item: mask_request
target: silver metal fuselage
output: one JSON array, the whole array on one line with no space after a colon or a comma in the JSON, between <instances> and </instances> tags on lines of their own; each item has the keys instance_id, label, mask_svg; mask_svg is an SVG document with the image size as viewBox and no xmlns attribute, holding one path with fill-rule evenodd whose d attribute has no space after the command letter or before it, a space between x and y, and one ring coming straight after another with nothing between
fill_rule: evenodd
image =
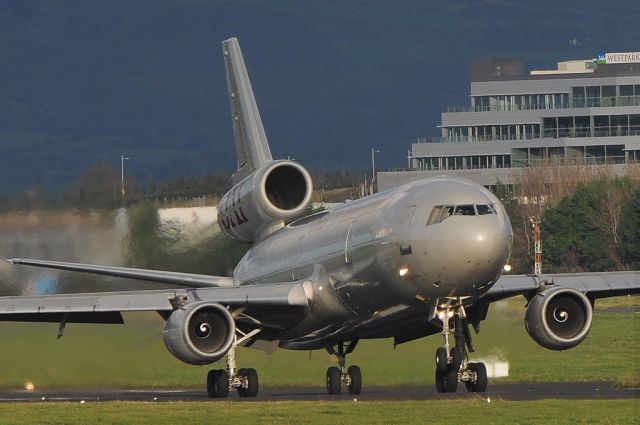
<instances>
[{"instance_id":1,"label":"silver metal fuselage","mask_svg":"<svg viewBox=\"0 0 640 425\"><path fill-rule=\"evenodd\" d=\"M392 336L416 316L426 317L438 302L450 298L473 298L485 293L499 277L510 255L512 236L510 221L500 201L483 187L469 181L444 177L417 181L368 197L357 200L287 225L253 246L239 263L234 272L234 285L241 285L297 281L316 276L304 283L310 305L303 320L280 334L280 345L287 348L317 348L322 340ZM439 223L427 225L427 219L435 205L493 205L495 213L485 215L451 216Z\"/></svg>"}]
</instances>

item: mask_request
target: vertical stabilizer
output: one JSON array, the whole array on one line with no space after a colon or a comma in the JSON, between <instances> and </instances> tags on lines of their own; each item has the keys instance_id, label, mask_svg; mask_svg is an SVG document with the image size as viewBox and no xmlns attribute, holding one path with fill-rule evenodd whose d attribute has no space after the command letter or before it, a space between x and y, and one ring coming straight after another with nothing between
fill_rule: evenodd
<instances>
[{"instance_id":1,"label":"vertical stabilizer","mask_svg":"<svg viewBox=\"0 0 640 425\"><path fill-rule=\"evenodd\" d=\"M229 95L237 155L237 171L232 178L232 183L236 184L245 177L257 169L273 160L245 65L238 41L235 37L222 42L224 55Z\"/></svg>"}]
</instances>

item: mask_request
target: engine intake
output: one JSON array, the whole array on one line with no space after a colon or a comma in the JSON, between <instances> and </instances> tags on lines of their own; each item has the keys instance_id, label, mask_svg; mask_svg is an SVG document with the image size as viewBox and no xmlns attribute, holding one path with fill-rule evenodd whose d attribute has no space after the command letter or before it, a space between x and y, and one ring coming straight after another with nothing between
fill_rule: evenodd
<instances>
[{"instance_id":1,"label":"engine intake","mask_svg":"<svg viewBox=\"0 0 640 425\"><path fill-rule=\"evenodd\" d=\"M189 304L173 312L166 323L163 332L164 342L168 350L177 358L186 363L194 365L201 365L213 363L223 357L229 350L233 342L235 334L235 322L229 311L220 304L202 301Z\"/></svg>"},{"instance_id":2,"label":"engine intake","mask_svg":"<svg viewBox=\"0 0 640 425\"><path fill-rule=\"evenodd\" d=\"M583 293L571 288L554 287L542 291L533 297L526 311L525 318L525 326L528 333L537 343L546 348L554 350L563 350L575 347L585 339L591 326L593 308L590 301Z\"/></svg>"},{"instance_id":3,"label":"engine intake","mask_svg":"<svg viewBox=\"0 0 640 425\"><path fill-rule=\"evenodd\" d=\"M312 181L309 173L305 168L293 161L283 160L272 162L257 170L248 176L232 188L222 199L218 208L218 222L221 229L227 236L242 242L252 242L275 224L287 222L304 215L311 200L312 190Z\"/></svg>"}]
</instances>

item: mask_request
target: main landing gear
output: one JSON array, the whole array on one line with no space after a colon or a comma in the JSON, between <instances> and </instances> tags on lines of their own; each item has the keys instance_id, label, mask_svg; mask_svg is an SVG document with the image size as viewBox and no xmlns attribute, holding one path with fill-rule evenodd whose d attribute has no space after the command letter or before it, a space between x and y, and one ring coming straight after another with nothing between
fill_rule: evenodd
<instances>
[{"instance_id":1,"label":"main landing gear","mask_svg":"<svg viewBox=\"0 0 640 425\"><path fill-rule=\"evenodd\" d=\"M350 366L346 370L346 356L353 352L358 342L358 338L347 342L341 341L334 345L327 345L326 350L332 355L336 355L339 363L339 367L334 366L327 368L326 379L326 384L328 395L337 395L341 393L343 384L347 387L349 394L356 395L361 393L362 377L360 368L355 365Z\"/></svg>"},{"instance_id":2,"label":"main landing gear","mask_svg":"<svg viewBox=\"0 0 640 425\"><path fill-rule=\"evenodd\" d=\"M235 349L246 340L258 333L261 329L257 329L246 334L242 334L241 338L236 337L232 346L226 355L227 359L227 369L214 369L209 371L207 377L207 393L210 398L227 398L231 389L236 389L239 397L257 397L259 386L257 370L250 368L246 368L236 369L236 360Z\"/></svg>"},{"instance_id":3,"label":"main landing gear","mask_svg":"<svg viewBox=\"0 0 640 425\"><path fill-rule=\"evenodd\" d=\"M450 392L456 392L458 382L464 382L467 390L471 392L485 392L487 387L487 373L484 363L468 363L467 347L469 352L474 352L471 336L466 319L466 313L463 305L460 303L455 305L448 304L439 306L437 312L437 317L442 321L443 327L442 333L445 341L444 347L439 347L436 351L436 370L435 374L436 388L439 393ZM450 334L455 337L455 347L450 346Z\"/></svg>"}]
</instances>

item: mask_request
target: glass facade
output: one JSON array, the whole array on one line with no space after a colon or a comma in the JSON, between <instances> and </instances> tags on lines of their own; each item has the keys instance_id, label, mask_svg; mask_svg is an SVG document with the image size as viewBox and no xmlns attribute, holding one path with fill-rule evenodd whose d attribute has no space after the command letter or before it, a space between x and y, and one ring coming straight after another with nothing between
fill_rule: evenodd
<instances>
[{"instance_id":1,"label":"glass facade","mask_svg":"<svg viewBox=\"0 0 640 425\"><path fill-rule=\"evenodd\" d=\"M568 92L559 93L478 96L471 96L471 107L450 107L447 112L483 112L552 109L621 106L640 106L640 84L632 84L628 85L613 85L579 86L571 87Z\"/></svg>"},{"instance_id":2,"label":"glass facade","mask_svg":"<svg viewBox=\"0 0 640 425\"><path fill-rule=\"evenodd\" d=\"M571 142L571 146L556 146L528 147L529 141L540 139L566 139L626 137L640 137L640 108L637 113L628 113L628 108L622 114L620 108L640 106L640 84L601 85L567 86L566 92L532 94L471 96L471 106L464 108L449 108L453 112L477 112L473 121L491 121L492 115L484 115L493 112L532 110L566 110L566 114L554 112L552 117L549 112L540 111L538 123L499 123L507 117L503 113L494 123L479 125L452 125L443 127L443 138L434 140L424 140L424 142L481 142L510 141L511 154L427 155L413 158L412 167L418 170L465 170L522 167L540 164L619 164L640 160L638 150L626 150L624 142L613 143L609 140L597 145L590 141L583 144ZM463 123L469 116L463 116L459 121ZM516 147L521 143L524 147ZM522 117L526 115L513 115ZM565 145L570 143L560 142Z\"/></svg>"}]
</instances>

